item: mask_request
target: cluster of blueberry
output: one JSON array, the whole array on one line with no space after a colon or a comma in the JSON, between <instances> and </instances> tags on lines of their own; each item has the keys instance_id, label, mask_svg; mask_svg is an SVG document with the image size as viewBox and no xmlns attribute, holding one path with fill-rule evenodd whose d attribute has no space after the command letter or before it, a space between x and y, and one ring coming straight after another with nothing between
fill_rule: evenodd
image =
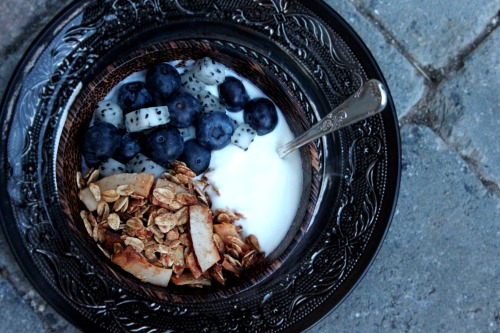
<instances>
[{"instance_id":1,"label":"cluster of blueberry","mask_svg":"<svg viewBox=\"0 0 500 333\"><path fill-rule=\"evenodd\" d=\"M173 160L181 160L198 175L210 165L211 151L223 148L232 143L246 150L255 135L264 135L270 132L278 125L278 115L275 106L269 99L259 98L251 100L242 82L237 78L225 75L223 66L208 58L197 60L192 70L181 75L176 68L166 63L156 64L147 71L145 82L137 81L122 84L118 90L117 104L107 101L98 103L94 116L95 124L87 129L83 146L83 156L88 167L100 167L102 175L128 171L133 172L145 171L156 168L155 174L168 167ZM226 112L243 112L244 124L236 124ZM219 97L214 96L208 91L202 89L208 85L217 85ZM130 166L132 160L134 165Z\"/></svg>"}]
</instances>

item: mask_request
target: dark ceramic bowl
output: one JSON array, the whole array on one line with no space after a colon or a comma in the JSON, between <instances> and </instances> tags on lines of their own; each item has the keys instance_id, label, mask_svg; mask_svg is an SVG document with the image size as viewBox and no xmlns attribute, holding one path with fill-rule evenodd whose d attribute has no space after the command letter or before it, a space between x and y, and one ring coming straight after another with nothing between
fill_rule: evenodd
<instances>
[{"instance_id":1,"label":"dark ceramic bowl","mask_svg":"<svg viewBox=\"0 0 500 333\"><path fill-rule=\"evenodd\" d=\"M239 279L229 279L224 288L218 285L200 290L184 287L170 286L167 293L164 289L141 283L105 258L86 231L79 214L84 207L78 198L78 190L75 185L76 172L82 170L81 153L81 144L84 139L83 135L93 116L95 105L105 97L122 80L133 73L152 67L156 63L178 60L184 61L209 57L253 82L282 109L287 122L295 133L300 133L310 126L311 122L289 84L265 68L256 60L225 46L206 40L189 39L166 42L156 42L149 45L143 45L137 50L130 50L126 53L113 53L111 65L104 61L95 64L88 78L89 82L78 95L69 110L59 141L56 172L60 203L68 218L69 227L75 234L75 239L94 259L96 263L111 276L138 292L146 294L158 293L164 299L190 301L194 295L200 300L204 297L211 297L217 292L221 298L240 293L266 277L282 264L302 238L314 212L321 183L321 175L318 168L318 145L314 144L302 149L303 181L302 200L295 218L286 237L278 248L266 256L266 260L258 266L247 272Z\"/></svg>"},{"instance_id":2,"label":"dark ceramic bowl","mask_svg":"<svg viewBox=\"0 0 500 333\"><path fill-rule=\"evenodd\" d=\"M103 98L115 84L130 74L158 62L209 56L251 80L271 98L283 112L292 130L298 135L314 124L369 79L385 81L372 56L350 27L321 1L193 1L123 0L105 1L79 0L59 15L38 38L24 57L10 83L2 103L0 161L3 172L0 185L8 190L0 205L4 230L15 255L28 276L47 301L75 325L87 331L180 332L245 331L256 332L298 331L311 326L333 309L345 298L363 275L377 252L391 220L399 187L400 165L399 135L395 110L391 99L382 113L316 141L301 150L304 173L304 186L301 206L287 237L265 263L227 286L193 290L184 288L161 288L142 283L110 263L87 235L79 218L80 205L76 193L75 174L81 168L79 144L83 131L89 124L95 103Z\"/></svg>"}]
</instances>

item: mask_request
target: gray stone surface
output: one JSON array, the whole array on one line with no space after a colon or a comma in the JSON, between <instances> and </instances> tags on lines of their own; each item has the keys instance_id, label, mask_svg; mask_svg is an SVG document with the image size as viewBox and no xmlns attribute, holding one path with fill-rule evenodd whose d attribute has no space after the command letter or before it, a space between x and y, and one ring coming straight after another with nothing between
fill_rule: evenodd
<instances>
[{"instance_id":1,"label":"gray stone surface","mask_svg":"<svg viewBox=\"0 0 500 333\"><path fill-rule=\"evenodd\" d=\"M44 330L42 322L38 318L24 299L16 293L11 284L2 278L0 278L0 332L13 332L18 331L21 329L25 332L41 332Z\"/></svg>"},{"instance_id":2,"label":"gray stone surface","mask_svg":"<svg viewBox=\"0 0 500 333\"><path fill-rule=\"evenodd\" d=\"M491 184L498 186L500 177L500 157L498 140L499 80L499 27L477 45L470 43L486 33L492 18L498 18L500 6L497 1L431 0L358 0L342 1L327 0L359 34L373 54L387 79L402 123L403 159L403 174L397 211L383 247L366 276L348 298L334 311L310 331L319 332L500 332L500 302L499 229L500 193ZM20 270L0 231L0 332L15 332L21 329L30 332L79 332L50 307L33 288ZM35 36L70 0L0 0L0 82L0 96L15 66ZM421 75L421 65L440 70L449 69L436 83ZM449 64L465 50L473 50L464 60L464 68L457 70Z\"/></svg>"},{"instance_id":3,"label":"gray stone surface","mask_svg":"<svg viewBox=\"0 0 500 333\"><path fill-rule=\"evenodd\" d=\"M0 0L0 20L2 27L0 34L0 96L3 96L7 83L22 55L44 26L60 11L72 1L70 0Z\"/></svg>"},{"instance_id":4,"label":"gray stone surface","mask_svg":"<svg viewBox=\"0 0 500 333\"><path fill-rule=\"evenodd\" d=\"M420 64L437 68L442 67L459 54L459 52L474 41L475 37L481 33L486 25L499 14L500 4L494 0L463 0L447 1L425 0L416 1L412 0L350 0L357 4L361 4L407 49Z\"/></svg>"},{"instance_id":5,"label":"gray stone surface","mask_svg":"<svg viewBox=\"0 0 500 333\"><path fill-rule=\"evenodd\" d=\"M395 103L397 112L399 117L406 115L422 96L424 89L424 79L402 54L398 52L394 46L384 38L381 32L377 31L369 21L357 11L355 7L350 2L334 0L325 1L340 14L353 28L365 43L373 55L380 67L387 81Z\"/></svg>"},{"instance_id":6,"label":"gray stone surface","mask_svg":"<svg viewBox=\"0 0 500 333\"><path fill-rule=\"evenodd\" d=\"M500 199L487 191L459 156L449 151L445 143L428 128L411 125L402 127L403 149L403 173L401 190L396 214L383 247L364 279L342 305L310 331L317 333L340 332L497 332L500 328L500 291L498 287L500 268L498 257L500 250L500 226L498 222Z\"/></svg>"},{"instance_id":7,"label":"gray stone surface","mask_svg":"<svg viewBox=\"0 0 500 333\"><path fill-rule=\"evenodd\" d=\"M483 177L494 183L500 189L500 143L498 142L500 130L500 29L496 29L481 46L476 49L469 57L465 59L463 69L441 87L439 97L430 109L436 116L436 126L444 139L458 152L476 166Z\"/></svg>"}]
</instances>

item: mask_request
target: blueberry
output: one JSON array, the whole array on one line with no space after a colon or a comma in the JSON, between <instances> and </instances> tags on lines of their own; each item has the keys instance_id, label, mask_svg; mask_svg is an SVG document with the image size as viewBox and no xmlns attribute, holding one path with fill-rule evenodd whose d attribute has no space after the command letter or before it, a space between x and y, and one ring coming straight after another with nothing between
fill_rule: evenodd
<instances>
[{"instance_id":1,"label":"blueberry","mask_svg":"<svg viewBox=\"0 0 500 333\"><path fill-rule=\"evenodd\" d=\"M225 81L218 86L219 94L219 98L222 103L225 104L227 110L233 112L240 111L249 100L249 97L243 84L241 81L234 77L229 76L225 78Z\"/></svg>"},{"instance_id":2,"label":"blueberry","mask_svg":"<svg viewBox=\"0 0 500 333\"><path fill-rule=\"evenodd\" d=\"M149 91L153 96L155 103L160 103L164 100L180 87L181 83L181 79L180 75L176 69L172 66L168 64L164 63L160 63L155 65L147 71L146 78L146 86Z\"/></svg>"},{"instance_id":3,"label":"blueberry","mask_svg":"<svg viewBox=\"0 0 500 333\"><path fill-rule=\"evenodd\" d=\"M171 128L157 128L147 135L145 142L143 153L156 163L166 167L171 162L179 158L182 153L184 146L184 141L179 131L175 128L169 127Z\"/></svg>"},{"instance_id":4,"label":"blueberry","mask_svg":"<svg viewBox=\"0 0 500 333\"><path fill-rule=\"evenodd\" d=\"M180 128L191 126L196 118L201 112L201 105L197 99L189 93L183 92L178 91L171 95L165 104L168 106L168 110L170 115L170 120L169 125Z\"/></svg>"},{"instance_id":5,"label":"blueberry","mask_svg":"<svg viewBox=\"0 0 500 333\"><path fill-rule=\"evenodd\" d=\"M84 135L83 147L82 148L85 161L88 167L96 167L101 163L111 157L118 146L120 142L121 137L117 128L112 124L104 122L100 122L88 128Z\"/></svg>"},{"instance_id":6,"label":"blueberry","mask_svg":"<svg viewBox=\"0 0 500 333\"><path fill-rule=\"evenodd\" d=\"M142 108L152 106L153 99L151 95L147 89L145 83L138 81L123 84L119 89L118 94L118 104L125 113Z\"/></svg>"},{"instance_id":7,"label":"blueberry","mask_svg":"<svg viewBox=\"0 0 500 333\"><path fill-rule=\"evenodd\" d=\"M198 140L200 144L211 150L214 149L220 149L229 144L234 130L232 123L231 118L222 112L214 112L201 116L198 120L196 131L197 140Z\"/></svg>"},{"instance_id":8,"label":"blueberry","mask_svg":"<svg viewBox=\"0 0 500 333\"><path fill-rule=\"evenodd\" d=\"M210 163L211 157L211 152L206 148L199 143L195 139L191 139L184 143L184 149L182 155L180 156L180 160L186 163L187 166L197 175L198 175L205 171L208 167Z\"/></svg>"},{"instance_id":9,"label":"blueberry","mask_svg":"<svg viewBox=\"0 0 500 333\"><path fill-rule=\"evenodd\" d=\"M245 105L244 112L244 121L249 125L256 131L258 135L264 135L274 130L277 125L278 121L278 115L275 106L271 100L264 98L258 98L251 101Z\"/></svg>"},{"instance_id":10,"label":"blueberry","mask_svg":"<svg viewBox=\"0 0 500 333\"><path fill-rule=\"evenodd\" d=\"M125 164L131 160L135 155L141 151L141 147L144 143L145 137L143 133L139 132L128 132L123 134L121 138L120 143L118 147L113 154L113 158L118 161Z\"/></svg>"}]
</instances>

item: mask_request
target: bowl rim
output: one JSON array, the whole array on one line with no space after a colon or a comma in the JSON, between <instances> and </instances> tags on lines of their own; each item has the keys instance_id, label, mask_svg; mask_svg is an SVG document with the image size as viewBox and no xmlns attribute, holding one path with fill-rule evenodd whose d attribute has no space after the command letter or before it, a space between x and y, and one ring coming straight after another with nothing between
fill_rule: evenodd
<instances>
[{"instance_id":1,"label":"bowl rim","mask_svg":"<svg viewBox=\"0 0 500 333\"><path fill-rule=\"evenodd\" d=\"M85 128L85 124L74 124L81 112L86 112L85 119L92 116L95 102L103 98L124 79L136 72L146 69L160 59L164 62L194 59L191 54L200 51L203 56L214 55L214 60L221 62L228 68L236 72L245 70L251 77L246 78L266 94L265 90L280 90L286 101L276 101L276 94L269 93L269 97L282 112L292 130L296 121L287 118L303 117L302 122L306 121L305 116L301 113L300 104L294 97L289 95L274 76L255 62L206 40L175 40L177 41L156 42L133 51L111 62L102 64L102 69L93 74L89 82L81 89L69 108L69 112L63 123L65 133L75 131L75 127ZM210 289L206 296L213 294L223 298L232 296L253 288L265 280L272 277L273 273L285 262L302 240L311 222L312 213L317 203L317 197L311 197L316 191L311 191L311 187L321 188L321 180L312 177L311 154L313 148L304 147L300 150L303 170L303 179L301 200L289 232L284 238L282 243L272 252L266 255L266 260L257 267L257 271L249 274L247 281L241 280L236 285ZM66 148L75 146L67 139L57 142L56 177L59 200L70 226L69 231L75 238L78 245L102 270L128 287L133 289L137 288L146 289L172 291L170 286L166 289L141 282L112 263L108 258L104 258L93 240L89 243L81 238L90 239L80 222L77 211L71 209L68 197L68 192L74 191L74 177L64 177L69 168ZM187 293L174 292L176 302L193 294L190 289L182 288ZM167 59L171 53L183 52L187 49L191 51L181 55L186 59ZM265 82L256 82L251 79L262 77ZM291 108L299 115L289 115ZM245 278L246 274L237 280ZM277 81L272 83L266 81Z\"/></svg>"}]
</instances>

